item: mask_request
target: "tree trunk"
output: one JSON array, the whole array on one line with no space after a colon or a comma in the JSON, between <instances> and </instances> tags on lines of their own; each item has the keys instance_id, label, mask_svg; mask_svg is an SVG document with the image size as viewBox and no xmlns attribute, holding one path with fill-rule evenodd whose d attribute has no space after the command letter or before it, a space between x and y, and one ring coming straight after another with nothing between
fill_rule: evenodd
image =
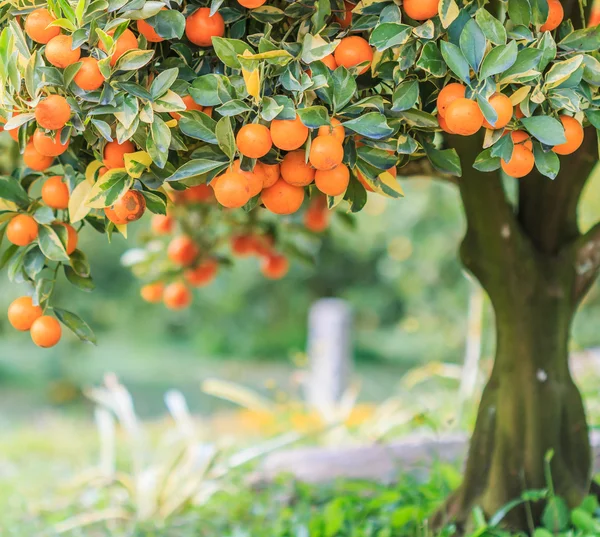
<instances>
[{"instance_id":1,"label":"tree trunk","mask_svg":"<svg viewBox=\"0 0 600 537\"><path fill-rule=\"evenodd\" d=\"M527 490L545 488L550 475L555 492L574 507L588 492L591 478L591 458L588 433L582 400L569 372L568 346L571 323L579 301L600 267L600 257L591 256L590 243L600 247L600 228L582 237L577 229L576 208L581 190L593 166L589 158L594 140L589 135L580 154L563 159L561 173L554 182L534 174L520 182L518 207L507 200L500 176L469 169L468 154L473 160L476 143L453 137L451 143L465 159L463 165L466 175L460 179L459 185L467 219L467 231L461 249L462 260L488 293L495 312L496 326L496 360L491 376L483 394L466 466L464 482L438 514L435 523L454 520L462 524L469 520L472 508L479 505L489 517ZM527 504L512 510L503 520L509 527L526 530L539 519L544 506Z\"/></svg>"}]
</instances>

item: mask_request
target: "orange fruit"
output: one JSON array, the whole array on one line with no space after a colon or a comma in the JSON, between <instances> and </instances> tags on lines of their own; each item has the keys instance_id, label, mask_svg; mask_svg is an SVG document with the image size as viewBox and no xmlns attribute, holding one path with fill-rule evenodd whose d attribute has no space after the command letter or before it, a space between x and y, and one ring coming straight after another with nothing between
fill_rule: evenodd
<instances>
[{"instance_id":1,"label":"orange fruit","mask_svg":"<svg viewBox=\"0 0 600 537\"><path fill-rule=\"evenodd\" d=\"M352 22L352 10L354 9L355 5L347 1L344 1L344 11L343 16L337 16L342 14L339 13L335 15L335 19L340 25L344 29L348 28Z\"/></svg>"},{"instance_id":2,"label":"orange fruit","mask_svg":"<svg viewBox=\"0 0 600 537\"><path fill-rule=\"evenodd\" d=\"M526 148L531 151L533 150L533 144L528 133L524 131L519 130L511 132L511 138L514 145L522 145Z\"/></svg>"},{"instance_id":3,"label":"orange fruit","mask_svg":"<svg viewBox=\"0 0 600 537\"><path fill-rule=\"evenodd\" d=\"M19 138L19 128L15 128L8 131L9 135L14 141L18 142ZM13 112L12 117L15 117L19 115L19 112ZM4 130L4 123L2 123L2 130Z\"/></svg>"},{"instance_id":4,"label":"orange fruit","mask_svg":"<svg viewBox=\"0 0 600 537\"><path fill-rule=\"evenodd\" d=\"M341 143L343 143L345 138L345 130L340 121L335 118L331 118L331 125L327 125L323 126L318 129L318 136L332 136L336 139Z\"/></svg>"},{"instance_id":5,"label":"orange fruit","mask_svg":"<svg viewBox=\"0 0 600 537\"><path fill-rule=\"evenodd\" d=\"M240 5L247 8L251 9L259 7L265 4L266 0L237 0L239 4Z\"/></svg>"},{"instance_id":6,"label":"orange fruit","mask_svg":"<svg viewBox=\"0 0 600 537\"><path fill-rule=\"evenodd\" d=\"M334 57L333 54L328 54L327 56L323 57L320 61L326 65L330 70L335 70L338 66Z\"/></svg>"},{"instance_id":7,"label":"orange fruit","mask_svg":"<svg viewBox=\"0 0 600 537\"><path fill-rule=\"evenodd\" d=\"M187 266L191 265L199 254L199 249L196 243L188 236L183 235L173 238L169 243L167 251L168 258L175 264L183 266Z\"/></svg>"},{"instance_id":8,"label":"orange fruit","mask_svg":"<svg viewBox=\"0 0 600 537\"><path fill-rule=\"evenodd\" d=\"M305 150L296 150L298 151L288 152L284 157L280 167L281 178L289 184L295 186L306 186L312 183L315 177L315 170L310 164L305 161Z\"/></svg>"},{"instance_id":9,"label":"orange fruit","mask_svg":"<svg viewBox=\"0 0 600 537\"><path fill-rule=\"evenodd\" d=\"M199 46L206 47L212 46L212 37L223 37L225 31L225 27L223 17L217 12L212 16L210 16L210 9L206 7L198 9L187 18L186 23L185 32L188 39L193 43Z\"/></svg>"},{"instance_id":10,"label":"orange fruit","mask_svg":"<svg viewBox=\"0 0 600 537\"><path fill-rule=\"evenodd\" d=\"M150 303L160 303L163 299L164 286L162 282L156 282L151 284L147 284L141 287L140 294L143 300Z\"/></svg>"},{"instance_id":11,"label":"orange fruit","mask_svg":"<svg viewBox=\"0 0 600 537\"><path fill-rule=\"evenodd\" d=\"M263 189L271 186L279 179L281 175L280 168L280 164L266 164L261 162L257 162L257 166L261 166L263 173Z\"/></svg>"},{"instance_id":12,"label":"orange fruit","mask_svg":"<svg viewBox=\"0 0 600 537\"><path fill-rule=\"evenodd\" d=\"M42 307L33 305L33 299L29 296L24 296L18 298L11 303L8 309L8 319L10 324L16 329L20 331L25 331L30 329L33 322L43 315Z\"/></svg>"},{"instance_id":13,"label":"orange fruit","mask_svg":"<svg viewBox=\"0 0 600 537\"><path fill-rule=\"evenodd\" d=\"M25 33L34 41L41 44L46 44L54 37L58 36L60 33L60 27L56 26L48 26L57 19L45 8L40 8L33 11L26 17L24 27Z\"/></svg>"},{"instance_id":14,"label":"orange fruit","mask_svg":"<svg viewBox=\"0 0 600 537\"><path fill-rule=\"evenodd\" d=\"M584 136L584 131L582 126L575 118L565 115L561 115L559 118L563 126L565 132L566 142L553 147L554 152L561 155L567 155L573 153L580 147L583 142Z\"/></svg>"},{"instance_id":15,"label":"orange fruit","mask_svg":"<svg viewBox=\"0 0 600 537\"><path fill-rule=\"evenodd\" d=\"M78 239L78 235L75 229L70 224L63 222L58 222L56 223L65 227L67 231L67 237L66 252L69 256L77 249Z\"/></svg>"},{"instance_id":16,"label":"orange fruit","mask_svg":"<svg viewBox=\"0 0 600 537\"><path fill-rule=\"evenodd\" d=\"M63 181L63 177L59 176L52 176L46 180L41 190L42 200L47 206L56 209L67 209L69 201L69 190L67 184Z\"/></svg>"},{"instance_id":17,"label":"orange fruit","mask_svg":"<svg viewBox=\"0 0 600 537\"><path fill-rule=\"evenodd\" d=\"M231 250L233 254L239 257L246 257L250 255L254 252L254 243L252 235L246 234L233 235L230 240L230 244Z\"/></svg>"},{"instance_id":18,"label":"orange fruit","mask_svg":"<svg viewBox=\"0 0 600 537\"><path fill-rule=\"evenodd\" d=\"M491 125L484 117L483 126L488 129L498 129L503 128L511 121L513 114L513 107L509 97L501 93L495 93L488 101L497 114L497 119L495 125Z\"/></svg>"},{"instance_id":19,"label":"orange fruit","mask_svg":"<svg viewBox=\"0 0 600 537\"><path fill-rule=\"evenodd\" d=\"M236 139L236 145L241 154L247 157L256 159L264 156L268 153L272 146L271 134L269 130L266 126L259 124L245 124L238 132Z\"/></svg>"},{"instance_id":20,"label":"orange fruit","mask_svg":"<svg viewBox=\"0 0 600 537\"><path fill-rule=\"evenodd\" d=\"M12 218L6 229L6 236L9 242L18 246L26 246L35 240L38 236L38 224L30 215L21 214Z\"/></svg>"},{"instance_id":21,"label":"orange fruit","mask_svg":"<svg viewBox=\"0 0 600 537\"><path fill-rule=\"evenodd\" d=\"M290 151L298 149L307 141L309 130L301 121L297 114L294 120L272 120L270 127L270 132L273 145L282 150L286 151Z\"/></svg>"},{"instance_id":22,"label":"orange fruit","mask_svg":"<svg viewBox=\"0 0 600 537\"><path fill-rule=\"evenodd\" d=\"M251 237L251 248L254 253L260 256L267 256L271 254L273 250L274 242L274 237L270 234L257 234L252 236Z\"/></svg>"},{"instance_id":23,"label":"orange fruit","mask_svg":"<svg viewBox=\"0 0 600 537\"><path fill-rule=\"evenodd\" d=\"M457 98L447 108L444 118L449 129L459 135L466 136L474 134L482 127L484 118L482 113L477 103L472 100L464 98Z\"/></svg>"},{"instance_id":24,"label":"orange fruit","mask_svg":"<svg viewBox=\"0 0 600 537\"><path fill-rule=\"evenodd\" d=\"M420 21L430 19L434 17L438 14L438 0L403 0L403 6L404 10L409 17L415 20Z\"/></svg>"},{"instance_id":25,"label":"orange fruit","mask_svg":"<svg viewBox=\"0 0 600 537\"><path fill-rule=\"evenodd\" d=\"M182 98L187 110L193 110L202 111L203 107L196 102L191 95L188 94ZM178 120L181 118L181 114L174 112L169 113L174 119Z\"/></svg>"},{"instance_id":26,"label":"orange fruit","mask_svg":"<svg viewBox=\"0 0 600 537\"><path fill-rule=\"evenodd\" d=\"M443 116L439 114L439 111L437 117L439 125L442 131L443 131L450 134L456 134L448 128L446 121Z\"/></svg>"},{"instance_id":27,"label":"orange fruit","mask_svg":"<svg viewBox=\"0 0 600 537\"><path fill-rule=\"evenodd\" d=\"M250 197L251 198L257 195L262 191L265 178L262 166L255 166L254 170L250 171L241 170L241 161L238 159L233 163L232 170L236 173L240 174L246 178Z\"/></svg>"},{"instance_id":28,"label":"orange fruit","mask_svg":"<svg viewBox=\"0 0 600 537\"><path fill-rule=\"evenodd\" d=\"M26 146L23 155L23 161L31 170L38 171L44 171L52 165L54 158L42 155L35 149L33 142L29 142Z\"/></svg>"},{"instance_id":29,"label":"orange fruit","mask_svg":"<svg viewBox=\"0 0 600 537\"><path fill-rule=\"evenodd\" d=\"M48 316L41 316L34 321L30 329L31 338L36 345L43 348L49 348L55 346L60 341L62 334L62 330L59 322L54 317Z\"/></svg>"},{"instance_id":30,"label":"orange fruit","mask_svg":"<svg viewBox=\"0 0 600 537\"><path fill-rule=\"evenodd\" d=\"M105 81L105 79L100 70L98 60L91 57L84 57L79 60L82 64L80 68L74 77L73 82L81 89L87 91L93 91L99 89Z\"/></svg>"},{"instance_id":31,"label":"orange fruit","mask_svg":"<svg viewBox=\"0 0 600 537\"><path fill-rule=\"evenodd\" d=\"M548 5L549 9L548 16L544 24L540 28L541 32L551 31L557 28L561 23L564 17L564 12L562 4L559 0L548 0Z\"/></svg>"},{"instance_id":32,"label":"orange fruit","mask_svg":"<svg viewBox=\"0 0 600 537\"><path fill-rule=\"evenodd\" d=\"M343 147L339 140L332 136L317 136L312 142L309 154L309 160L313 167L319 170L330 170L342 163L344 152Z\"/></svg>"},{"instance_id":33,"label":"orange fruit","mask_svg":"<svg viewBox=\"0 0 600 537\"><path fill-rule=\"evenodd\" d=\"M277 280L282 278L289 272L289 262L286 257L280 254L273 253L263 259L261 266L261 271L266 278Z\"/></svg>"},{"instance_id":34,"label":"orange fruit","mask_svg":"<svg viewBox=\"0 0 600 537\"><path fill-rule=\"evenodd\" d=\"M446 110L451 103L456 99L465 97L466 87L459 83L451 83L444 86L438 95L436 103L437 102L438 116L444 117L446 113Z\"/></svg>"},{"instance_id":35,"label":"orange fruit","mask_svg":"<svg viewBox=\"0 0 600 537\"><path fill-rule=\"evenodd\" d=\"M304 188L291 185L282 179L279 179L274 185L262 191L262 201L267 209L276 214L285 215L295 213L301 206L304 199Z\"/></svg>"},{"instance_id":36,"label":"orange fruit","mask_svg":"<svg viewBox=\"0 0 600 537\"><path fill-rule=\"evenodd\" d=\"M202 287L207 285L213 281L217 274L219 266L219 264L217 260L211 258L204 261L195 268L186 270L184 274L184 277L188 284L193 287Z\"/></svg>"},{"instance_id":37,"label":"orange fruit","mask_svg":"<svg viewBox=\"0 0 600 537\"><path fill-rule=\"evenodd\" d=\"M136 36L131 30L125 28L125 31L118 37L114 46L110 61L110 65L114 67L121 56L122 56L127 52L138 48L138 42ZM98 45L101 50L108 53L102 41L100 41ZM108 35L113 36L115 31L111 31L107 32Z\"/></svg>"},{"instance_id":38,"label":"orange fruit","mask_svg":"<svg viewBox=\"0 0 600 537\"><path fill-rule=\"evenodd\" d=\"M156 214L152 216L151 224L151 228L154 233L158 235L165 235L170 234L173 230L175 224L174 220L171 216L167 215Z\"/></svg>"},{"instance_id":39,"label":"orange fruit","mask_svg":"<svg viewBox=\"0 0 600 537\"><path fill-rule=\"evenodd\" d=\"M35 118L39 126L47 130L57 130L62 129L69 120L71 115L71 109L66 99L59 95L53 94L42 100L35 106Z\"/></svg>"},{"instance_id":40,"label":"orange fruit","mask_svg":"<svg viewBox=\"0 0 600 537\"><path fill-rule=\"evenodd\" d=\"M334 57L338 66L342 66L347 68L351 68L364 62L369 62L357 74L362 74L368 71L372 61L374 53L370 45L364 38L357 36L350 36L341 39L334 52Z\"/></svg>"},{"instance_id":41,"label":"orange fruit","mask_svg":"<svg viewBox=\"0 0 600 537\"><path fill-rule=\"evenodd\" d=\"M179 310L187 308L191 305L192 300L192 296L191 292L183 282L173 282L164 288L163 298L163 302L168 309L175 310Z\"/></svg>"},{"instance_id":42,"label":"orange fruit","mask_svg":"<svg viewBox=\"0 0 600 537\"><path fill-rule=\"evenodd\" d=\"M69 148L70 138L63 144L60 143L61 130L54 132L54 139L50 136L46 134L40 129L36 129L32 138L33 145L38 153L44 156L53 157L61 155Z\"/></svg>"},{"instance_id":43,"label":"orange fruit","mask_svg":"<svg viewBox=\"0 0 600 537\"><path fill-rule=\"evenodd\" d=\"M120 144L115 140L111 142L106 143L103 153L103 164L107 169L116 168L121 168L125 167L124 154L132 153L136 151L135 145L131 141L127 140Z\"/></svg>"},{"instance_id":44,"label":"orange fruit","mask_svg":"<svg viewBox=\"0 0 600 537\"><path fill-rule=\"evenodd\" d=\"M346 190L349 184L350 174L348 167L344 164L340 164L331 170L318 170L315 175L315 183L318 189L323 193L330 196L337 196L343 194Z\"/></svg>"},{"instance_id":45,"label":"orange fruit","mask_svg":"<svg viewBox=\"0 0 600 537\"><path fill-rule=\"evenodd\" d=\"M230 208L239 208L246 204L252 198L248 179L240 173L230 170L213 180L212 184L215 196L218 202L225 207Z\"/></svg>"},{"instance_id":46,"label":"orange fruit","mask_svg":"<svg viewBox=\"0 0 600 537\"><path fill-rule=\"evenodd\" d=\"M329 227L329 216L330 214L327 208L327 201L325 196L317 196L312 199L308 209L307 210L304 215L304 224L306 228L313 232L318 233L322 232Z\"/></svg>"},{"instance_id":47,"label":"orange fruit","mask_svg":"<svg viewBox=\"0 0 600 537\"><path fill-rule=\"evenodd\" d=\"M58 68L65 68L79 61L81 51L80 47L72 48L73 42L71 36L63 35L62 34L54 37L46 44L45 51L45 56L49 63Z\"/></svg>"},{"instance_id":48,"label":"orange fruit","mask_svg":"<svg viewBox=\"0 0 600 537\"><path fill-rule=\"evenodd\" d=\"M149 23L142 19L137 20L137 28L138 32L146 38L148 42L156 43L164 40ZM161 9L166 11L166 7Z\"/></svg>"},{"instance_id":49,"label":"orange fruit","mask_svg":"<svg viewBox=\"0 0 600 537\"><path fill-rule=\"evenodd\" d=\"M110 207L105 208L105 213L109 220L118 225L124 225L140 219L144 214L146 207L146 202L142 193L133 189L128 191L122 196Z\"/></svg>"},{"instance_id":50,"label":"orange fruit","mask_svg":"<svg viewBox=\"0 0 600 537\"><path fill-rule=\"evenodd\" d=\"M214 194L213 190L209 185L205 184L201 184L186 189L183 193L183 196L185 200L191 203L198 203L210 201L214 199Z\"/></svg>"},{"instance_id":51,"label":"orange fruit","mask_svg":"<svg viewBox=\"0 0 600 537\"><path fill-rule=\"evenodd\" d=\"M509 161L508 162L501 158L501 166L504 172L511 177L518 178L524 177L532 171L535 162L533 152L524 145L526 144L519 144L513 146L513 152Z\"/></svg>"},{"instance_id":52,"label":"orange fruit","mask_svg":"<svg viewBox=\"0 0 600 537\"><path fill-rule=\"evenodd\" d=\"M514 107L514 116L518 119L525 117L525 114L522 112L520 103Z\"/></svg>"}]
</instances>

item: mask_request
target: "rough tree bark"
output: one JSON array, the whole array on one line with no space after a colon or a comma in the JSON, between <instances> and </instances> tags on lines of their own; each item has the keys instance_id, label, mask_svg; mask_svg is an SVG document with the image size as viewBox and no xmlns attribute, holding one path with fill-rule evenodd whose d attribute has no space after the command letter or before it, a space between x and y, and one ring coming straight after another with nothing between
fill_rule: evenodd
<instances>
[{"instance_id":1,"label":"rough tree bark","mask_svg":"<svg viewBox=\"0 0 600 537\"><path fill-rule=\"evenodd\" d=\"M472 140L454 139L450 141L462 157L465 174L458 182L467 220L467 230L461 248L461 257L465 266L479 281L490 297L495 313L497 335L495 365L481 401L462 485L438 515L438 522L451 519L466 521L472 508L477 504L490 515L526 490L546 487L545 455L553 451L550 467L556 492L573 505L581 500L590 488L591 462L588 433L582 400L569 372L568 345L571 324L578 304L596 276L600 265L600 225L583 236L577 226L577 206L582 189L595 163L596 142L594 133L588 129L583 147L575 154L561 159L561 174L553 181L534 173L519 182L519 202L514 206L508 201L499 174L482 173L470 167L479 146ZM509 526L524 529L541 514L542 504L513 510L505 520Z\"/></svg>"}]
</instances>

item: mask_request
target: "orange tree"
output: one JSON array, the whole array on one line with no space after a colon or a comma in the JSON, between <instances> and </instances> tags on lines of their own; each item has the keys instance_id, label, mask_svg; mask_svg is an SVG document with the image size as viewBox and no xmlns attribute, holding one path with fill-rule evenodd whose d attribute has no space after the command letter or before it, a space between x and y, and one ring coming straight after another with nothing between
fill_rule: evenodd
<instances>
[{"instance_id":1,"label":"orange tree","mask_svg":"<svg viewBox=\"0 0 600 537\"><path fill-rule=\"evenodd\" d=\"M147 247L131 252L125 259L146 282L141 296L179 309L191 301L190 286L207 284L232 253L262 255L265 275L276 278L287 272L287 254L304 255L290 237L303 228L294 214L301 212L309 229L319 231L327 226L327 209L356 212L364 206L368 191L391 197L403 196L396 176L429 175L458 185L468 222L461 258L487 291L496 312L497 361L482 399L463 484L440 514L463 519L474 504L491 513L526 490L544 487L549 469L556 491L574 505L590 488L590 449L582 401L568 371L568 337L573 315L600 268L600 226L581 234L576 219L579 196L596 160L596 129L600 128L600 27L585 27L589 9L571 0L512 0L490 3L461 0L310 0L218 0L193 2L145 0L54 0L36 6L13 0L2 5L0 45L1 111L4 128L19 143L24 165L0 180L2 234L7 238L2 260L12 281L29 283L34 292L12 304L8 316L16 329L29 330L38 346L51 346L61 338L59 320L85 340L94 335L82 319L52 303L53 284L61 270L76 287L91 290L90 266L77 246L78 231L85 226L107 235L122 233L147 210L156 213ZM511 514L513 524L524 526L527 513L539 516L541 503Z\"/></svg>"}]
</instances>

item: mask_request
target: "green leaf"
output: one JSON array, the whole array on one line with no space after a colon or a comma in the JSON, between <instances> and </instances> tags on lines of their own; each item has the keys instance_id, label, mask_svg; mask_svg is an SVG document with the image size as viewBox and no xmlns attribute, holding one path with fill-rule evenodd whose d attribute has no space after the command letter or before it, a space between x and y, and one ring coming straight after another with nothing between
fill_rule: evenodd
<instances>
[{"instance_id":1,"label":"green leaf","mask_svg":"<svg viewBox=\"0 0 600 537\"><path fill-rule=\"evenodd\" d=\"M529 133L541 142L546 145L552 146L561 144L566 142L564 131L564 129L560 121L550 116L533 116L528 118L522 118L521 121Z\"/></svg>"},{"instance_id":2,"label":"green leaf","mask_svg":"<svg viewBox=\"0 0 600 537\"><path fill-rule=\"evenodd\" d=\"M540 144L536 142L534 145L533 150L536 167L541 174L551 179L555 179L559 172L560 168L560 161L558 155L551 150L544 152Z\"/></svg>"},{"instance_id":3,"label":"green leaf","mask_svg":"<svg viewBox=\"0 0 600 537\"><path fill-rule=\"evenodd\" d=\"M215 132L219 148L232 160L236 152L236 146L235 137L232 128L230 119L227 117L223 117L216 123Z\"/></svg>"},{"instance_id":4,"label":"green leaf","mask_svg":"<svg viewBox=\"0 0 600 537\"><path fill-rule=\"evenodd\" d=\"M27 251L25 255L23 262L23 267L26 274L33 280L35 280L37 276L44 268L46 262L46 258L38 246L37 246Z\"/></svg>"},{"instance_id":5,"label":"green leaf","mask_svg":"<svg viewBox=\"0 0 600 537\"><path fill-rule=\"evenodd\" d=\"M531 7L528 0L508 0L508 10L509 16L512 22L516 25L520 25L529 26L531 19Z\"/></svg>"},{"instance_id":6,"label":"green leaf","mask_svg":"<svg viewBox=\"0 0 600 537\"><path fill-rule=\"evenodd\" d=\"M170 182L175 181L179 181L204 174L220 167L224 167L228 164L219 161L206 159L194 159L180 166L176 172L167 178L166 181Z\"/></svg>"},{"instance_id":7,"label":"green leaf","mask_svg":"<svg viewBox=\"0 0 600 537\"><path fill-rule=\"evenodd\" d=\"M554 63L547 73L546 73L544 86L548 89L556 88L565 82L581 65L583 61L583 55L577 55L564 61Z\"/></svg>"},{"instance_id":8,"label":"green leaf","mask_svg":"<svg viewBox=\"0 0 600 537\"><path fill-rule=\"evenodd\" d=\"M480 8L475 15L475 19L488 41L496 45L502 45L506 44L507 37L505 29L501 22L497 19L485 8Z\"/></svg>"},{"instance_id":9,"label":"green leaf","mask_svg":"<svg viewBox=\"0 0 600 537\"><path fill-rule=\"evenodd\" d=\"M403 82L397 86L393 93L392 102L392 111L402 111L410 109L417 103L419 96L419 84L417 80L409 80Z\"/></svg>"},{"instance_id":10,"label":"green leaf","mask_svg":"<svg viewBox=\"0 0 600 537\"><path fill-rule=\"evenodd\" d=\"M563 50L570 51L584 52L591 51L597 51L600 47L600 25L595 25L597 26L573 31L558 43L558 47Z\"/></svg>"},{"instance_id":11,"label":"green leaf","mask_svg":"<svg viewBox=\"0 0 600 537\"><path fill-rule=\"evenodd\" d=\"M64 324L68 328L82 341L91 343L96 345L97 341L94 333L87 323L75 314L66 310L54 307L53 310L58 320Z\"/></svg>"},{"instance_id":12,"label":"green leaf","mask_svg":"<svg viewBox=\"0 0 600 537\"><path fill-rule=\"evenodd\" d=\"M81 290L87 292L92 292L95 288L95 284L91 277L83 277L76 273L71 266L67 265L63 265L63 268L66 279L73 285Z\"/></svg>"},{"instance_id":13,"label":"green leaf","mask_svg":"<svg viewBox=\"0 0 600 537\"><path fill-rule=\"evenodd\" d=\"M185 18L182 13L175 9L169 9L167 10L160 11L155 15L153 16L151 21L147 21L152 25L159 36L165 39L182 39L185 29Z\"/></svg>"},{"instance_id":14,"label":"green leaf","mask_svg":"<svg viewBox=\"0 0 600 537\"><path fill-rule=\"evenodd\" d=\"M150 92L152 99L156 99L166 93L167 90L169 90L177 78L179 73L179 68L170 68L172 69L167 69L158 74L152 83L150 88Z\"/></svg>"},{"instance_id":15,"label":"green leaf","mask_svg":"<svg viewBox=\"0 0 600 537\"><path fill-rule=\"evenodd\" d=\"M216 111L222 116L226 116L228 117L242 114L247 112L251 109L244 101L236 99L228 102L217 108ZM270 101L275 102L269 97L264 99L263 100L263 113L265 108L265 99L270 99ZM273 116L270 120L274 119L278 112ZM277 106L277 103L274 104Z\"/></svg>"},{"instance_id":16,"label":"green leaf","mask_svg":"<svg viewBox=\"0 0 600 537\"><path fill-rule=\"evenodd\" d=\"M370 36L369 43L379 51L383 51L393 47L398 46L407 42L412 32L412 27L404 24L390 23L383 23L375 27Z\"/></svg>"},{"instance_id":17,"label":"green leaf","mask_svg":"<svg viewBox=\"0 0 600 537\"><path fill-rule=\"evenodd\" d=\"M447 72L447 67L436 43L431 41L425 44L422 49L421 55L418 60L416 66L421 69L429 73L434 77L439 78L445 76Z\"/></svg>"},{"instance_id":18,"label":"green leaf","mask_svg":"<svg viewBox=\"0 0 600 537\"><path fill-rule=\"evenodd\" d=\"M454 74L465 83L470 84L470 75L469 73L470 69L469 64L458 46L446 41L441 41L441 53L447 65Z\"/></svg>"},{"instance_id":19,"label":"green leaf","mask_svg":"<svg viewBox=\"0 0 600 537\"><path fill-rule=\"evenodd\" d=\"M38 243L41 250L45 257L53 261L65 262L69 263L69 258L66 252L66 249L57 232L53 227L47 225L43 225L39 227Z\"/></svg>"},{"instance_id":20,"label":"green leaf","mask_svg":"<svg viewBox=\"0 0 600 537\"><path fill-rule=\"evenodd\" d=\"M460 159L455 149L449 149L441 150L437 149L432 145L428 143L423 143L423 147L429 160L435 169L443 173L446 173L455 176L460 177L462 174Z\"/></svg>"},{"instance_id":21,"label":"green leaf","mask_svg":"<svg viewBox=\"0 0 600 537\"><path fill-rule=\"evenodd\" d=\"M531 76L531 72L538 72L538 66L543 54L541 50L533 48L524 48L518 51L516 60L512 66L502 73L502 76L499 82L501 84L517 81L526 76Z\"/></svg>"},{"instance_id":22,"label":"green leaf","mask_svg":"<svg viewBox=\"0 0 600 537\"><path fill-rule=\"evenodd\" d=\"M343 123L344 127L364 136L373 139L377 139L388 138L393 134L394 130L387 124L385 116L375 112L370 112L358 118L347 121Z\"/></svg>"},{"instance_id":23,"label":"green leaf","mask_svg":"<svg viewBox=\"0 0 600 537\"><path fill-rule=\"evenodd\" d=\"M549 499L542 515L542 522L545 528L555 533L558 533L565 530L568 526L570 517L567 505L563 499L555 496Z\"/></svg>"},{"instance_id":24,"label":"green leaf","mask_svg":"<svg viewBox=\"0 0 600 537\"><path fill-rule=\"evenodd\" d=\"M159 195L156 193L150 191L142 190L142 194L146 201L147 208L151 213L157 214L166 215L166 201L163 196Z\"/></svg>"},{"instance_id":25,"label":"green leaf","mask_svg":"<svg viewBox=\"0 0 600 537\"><path fill-rule=\"evenodd\" d=\"M350 211L354 213L354 212L358 212L363 208L366 203L367 199L367 193L363 185L358 181L354 175L351 175L350 181L348 187L344 196L344 199L348 201L350 205Z\"/></svg>"},{"instance_id":26,"label":"green leaf","mask_svg":"<svg viewBox=\"0 0 600 537\"><path fill-rule=\"evenodd\" d=\"M217 144L218 142L215 132L216 128L216 121L215 121L207 115L200 112L191 112L192 116L184 115L179 121L179 128L182 133L192 138L198 139L211 144Z\"/></svg>"},{"instance_id":27,"label":"green leaf","mask_svg":"<svg viewBox=\"0 0 600 537\"><path fill-rule=\"evenodd\" d=\"M515 41L511 41L508 45L502 45L492 48L483 61L480 72L480 79L484 79L504 72L514 65L517 59L518 49Z\"/></svg>"},{"instance_id":28,"label":"green leaf","mask_svg":"<svg viewBox=\"0 0 600 537\"><path fill-rule=\"evenodd\" d=\"M154 50L132 50L127 52L120 57L115 66L116 70L122 70L126 71L137 70L146 65L154 57Z\"/></svg>"},{"instance_id":29,"label":"green leaf","mask_svg":"<svg viewBox=\"0 0 600 537\"><path fill-rule=\"evenodd\" d=\"M440 0L438 7L438 11L440 18L441 23L443 28L447 29L458 16L460 12L459 8L455 0Z\"/></svg>"},{"instance_id":30,"label":"green leaf","mask_svg":"<svg viewBox=\"0 0 600 537\"><path fill-rule=\"evenodd\" d=\"M459 39L460 49L469 64L473 69L477 73L485 52L486 46L486 38L474 19L470 19L464 27Z\"/></svg>"},{"instance_id":31,"label":"green leaf","mask_svg":"<svg viewBox=\"0 0 600 537\"><path fill-rule=\"evenodd\" d=\"M242 55L247 50L254 54L254 52L251 47L243 41L235 39L230 39L219 37L213 37L212 40L213 47L215 52L219 58L225 65L234 69L241 69L241 65L238 58L238 55Z\"/></svg>"},{"instance_id":32,"label":"green leaf","mask_svg":"<svg viewBox=\"0 0 600 537\"><path fill-rule=\"evenodd\" d=\"M325 125L329 125L330 121L327 109L323 106L312 106L296 110L297 114L304 125L310 128L318 128Z\"/></svg>"},{"instance_id":33,"label":"green leaf","mask_svg":"<svg viewBox=\"0 0 600 537\"><path fill-rule=\"evenodd\" d=\"M2 199L13 202L22 207L26 207L30 202L29 196L18 180L12 177L4 176L0 176L0 199Z\"/></svg>"},{"instance_id":34,"label":"green leaf","mask_svg":"<svg viewBox=\"0 0 600 537\"><path fill-rule=\"evenodd\" d=\"M334 111L340 111L348 104L357 91L357 87L355 77L351 75L347 69L343 67L338 67L332 74L331 76L333 84L333 99Z\"/></svg>"},{"instance_id":35,"label":"green leaf","mask_svg":"<svg viewBox=\"0 0 600 537\"><path fill-rule=\"evenodd\" d=\"M476 158L473 164L474 168L480 171L486 172L490 172L499 169L501 166L500 157L495 157L491 155L492 149L488 148L481 152Z\"/></svg>"}]
</instances>

